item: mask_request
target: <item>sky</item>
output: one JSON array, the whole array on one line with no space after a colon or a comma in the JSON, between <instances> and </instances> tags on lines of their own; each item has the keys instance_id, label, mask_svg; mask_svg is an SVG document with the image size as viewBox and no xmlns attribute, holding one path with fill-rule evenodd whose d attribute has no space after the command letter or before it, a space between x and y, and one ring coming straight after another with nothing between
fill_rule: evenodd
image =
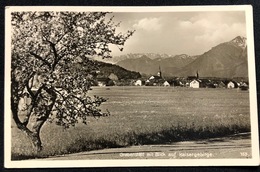
<instances>
[{"instance_id":1,"label":"sky","mask_svg":"<svg viewBox=\"0 0 260 172\"><path fill-rule=\"evenodd\" d=\"M182 54L193 55L199 55L209 50L220 43L226 42L231 40L237 36L242 36L246 37L246 30L245 11L217 11L213 12L157 12L153 13L149 12L119 12L112 13L115 22L121 22L120 26L116 31L125 33L128 30L136 30L133 36L128 39L124 47L124 51L120 52L117 47L111 45L112 55L116 56L131 53L156 53L174 55Z\"/></svg>"}]
</instances>

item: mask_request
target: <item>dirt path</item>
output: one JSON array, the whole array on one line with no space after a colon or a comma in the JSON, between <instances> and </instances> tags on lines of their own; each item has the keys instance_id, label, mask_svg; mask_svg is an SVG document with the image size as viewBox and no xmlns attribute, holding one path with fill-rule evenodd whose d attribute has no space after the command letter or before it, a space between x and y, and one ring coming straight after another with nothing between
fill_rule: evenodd
<instances>
[{"instance_id":1,"label":"dirt path","mask_svg":"<svg viewBox=\"0 0 260 172\"><path fill-rule=\"evenodd\" d=\"M100 159L181 159L218 158L251 158L251 142L250 133L244 133L227 137L211 139L196 141L176 142L176 143L160 145L150 145L134 146L123 148L115 148L84 152L52 157L44 159L42 160L67 160Z\"/></svg>"}]
</instances>

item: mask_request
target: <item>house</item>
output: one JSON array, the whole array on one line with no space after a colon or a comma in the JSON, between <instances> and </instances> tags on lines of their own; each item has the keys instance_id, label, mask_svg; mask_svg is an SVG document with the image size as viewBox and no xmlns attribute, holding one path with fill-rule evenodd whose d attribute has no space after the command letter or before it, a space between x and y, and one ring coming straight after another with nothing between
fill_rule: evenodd
<instances>
[{"instance_id":1,"label":"house","mask_svg":"<svg viewBox=\"0 0 260 172\"><path fill-rule=\"evenodd\" d=\"M242 82L241 81L240 86L244 86L248 87L249 85L249 83L247 82Z\"/></svg>"},{"instance_id":2,"label":"house","mask_svg":"<svg viewBox=\"0 0 260 172\"><path fill-rule=\"evenodd\" d=\"M163 86L166 86L164 87L170 86L170 83L167 81L166 80L163 84Z\"/></svg>"},{"instance_id":3,"label":"house","mask_svg":"<svg viewBox=\"0 0 260 172\"><path fill-rule=\"evenodd\" d=\"M111 79L107 78L103 77L104 78L97 78L97 86L103 87L107 86L107 85L110 80Z\"/></svg>"},{"instance_id":4,"label":"house","mask_svg":"<svg viewBox=\"0 0 260 172\"><path fill-rule=\"evenodd\" d=\"M219 88L227 88L227 84L230 82L227 80L219 80L218 82L217 80L215 86Z\"/></svg>"},{"instance_id":5,"label":"house","mask_svg":"<svg viewBox=\"0 0 260 172\"><path fill-rule=\"evenodd\" d=\"M239 86L239 89L242 90L248 90L249 89L249 85L248 82L241 82Z\"/></svg>"},{"instance_id":6,"label":"house","mask_svg":"<svg viewBox=\"0 0 260 172\"><path fill-rule=\"evenodd\" d=\"M148 78L150 79L147 80L151 81L156 80L154 81L162 79L160 76L154 76L154 75Z\"/></svg>"},{"instance_id":7,"label":"house","mask_svg":"<svg viewBox=\"0 0 260 172\"><path fill-rule=\"evenodd\" d=\"M217 86L220 88L226 88L226 84L222 81L220 81Z\"/></svg>"},{"instance_id":8,"label":"house","mask_svg":"<svg viewBox=\"0 0 260 172\"><path fill-rule=\"evenodd\" d=\"M159 76L153 76L149 77L150 78L146 81L146 85L153 86L159 86L163 85L163 84L165 80Z\"/></svg>"},{"instance_id":9,"label":"house","mask_svg":"<svg viewBox=\"0 0 260 172\"><path fill-rule=\"evenodd\" d=\"M238 85L235 81L231 81L227 84L227 88L232 89L233 88L237 88L238 86Z\"/></svg>"},{"instance_id":10,"label":"house","mask_svg":"<svg viewBox=\"0 0 260 172\"><path fill-rule=\"evenodd\" d=\"M155 76L150 76L148 79L149 81L155 79Z\"/></svg>"},{"instance_id":11,"label":"house","mask_svg":"<svg viewBox=\"0 0 260 172\"><path fill-rule=\"evenodd\" d=\"M118 81L118 76L113 73L112 73L107 77L110 79L114 81Z\"/></svg>"},{"instance_id":12,"label":"house","mask_svg":"<svg viewBox=\"0 0 260 172\"><path fill-rule=\"evenodd\" d=\"M136 86L140 86L144 85L144 81L143 81L140 79L134 82L135 87Z\"/></svg>"},{"instance_id":13,"label":"house","mask_svg":"<svg viewBox=\"0 0 260 172\"><path fill-rule=\"evenodd\" d=\"M199 79L200 83L200 88L216 88L216 87L213 82L214 81L212 81L208 79L204 78L205 79Z\"/></svg>"},{"instance_id":14,"label":"house","mask_svg":"<svg viewBox=\"0 0 260 172\"><path fill-rule=\"evenodd\" d=\"M195 79L193 80L189 83L189 84L191 88L200 88L200 81Z\"/></svg>"},{"instance_id":15,"label":"house","mask_svg":"<svg viewBox=\"0 0 260 172\"><path fill-rule=\"evenodd\" d=\"M176 80L173 80L172 82L172 86L180 86L180 82Z\"/></svg>"},{"instance_id":16,"label":"house","mask_svg":"<svg viewBox=\"0 0 260 172\"><path fill-rule=\"evenodd\" d=\"M233 82L231 81L227 84L227 88L235 88L235 86Z\"/></svg>"}]
</instances>

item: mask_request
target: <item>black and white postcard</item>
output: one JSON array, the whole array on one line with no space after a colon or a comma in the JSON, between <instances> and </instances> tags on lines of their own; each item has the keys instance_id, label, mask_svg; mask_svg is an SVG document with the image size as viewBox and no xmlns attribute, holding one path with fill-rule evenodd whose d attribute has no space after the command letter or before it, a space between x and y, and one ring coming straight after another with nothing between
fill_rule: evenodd
<instances>
[{"instance_id":1,"label":"black and white postcard","mask_svg":"<svg viewBox=\"0 0 260 172\"><path fill-rule=\"evenodd\" d=\"M126 7L54 7L48 6L6 7L5 36L5 127L5 167L10 168L75 167L170 166L254 166L259 164L258 122L253 27L252 7L248 5L231 6Z\"/></svg>"}]
</instances>

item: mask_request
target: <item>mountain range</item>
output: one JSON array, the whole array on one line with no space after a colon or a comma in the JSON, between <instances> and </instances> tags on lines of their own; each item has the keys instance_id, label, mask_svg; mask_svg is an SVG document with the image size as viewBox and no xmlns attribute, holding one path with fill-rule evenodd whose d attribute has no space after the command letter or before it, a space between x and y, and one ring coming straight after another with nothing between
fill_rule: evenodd
<instances>
[{"instance_id":1,"label":"mountain range","mask_svg":"<svg viewBox=\"0 0 260 172\"><path fill-rule=\"evenodd\" d=\"M208 51L200 55L194 56L190 56L185 54L177 55L173 56L164 54L155 54L151 53L147 54L130 54L122 56L115 57L114 62L118 65L126 69L148 75L155 75L158 71L160 66L163 76L167 77L174 76L185 77L190 76L194 76L198 72L201 77L223 77L227 78L240 77L248 77L247 46L245 37L237 36L237 37L227 42L222 43L212 48Z\"/></svg>"},{"instance_id":2,"label":"mountain range","mask_svg":"<svg viewBox=\"0 0 260 172\"><path fill-rule=\"evenodd\" d=\"M140 58L145 55L146 57L147 55L150 59L154 60L155 59L160 59L171 58L174 56L166 54L149 53L128 53L130 54L126 54L118 56L113 56L113 58L105 59L97 59L97 60L110 63L114 64L124 60L131 59L136 59Z\"/></svg>"}]
</instances>

